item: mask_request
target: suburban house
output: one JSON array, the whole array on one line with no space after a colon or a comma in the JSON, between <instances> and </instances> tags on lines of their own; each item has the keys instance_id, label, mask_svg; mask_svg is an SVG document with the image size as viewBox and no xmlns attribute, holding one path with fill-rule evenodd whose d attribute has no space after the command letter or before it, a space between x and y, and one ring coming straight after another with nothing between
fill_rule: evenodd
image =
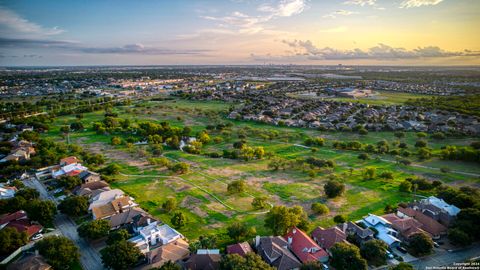
<instances>
[{"instance_id":1,"label":"suburban house","mask_svg":"<svg viewBox=\"0 0 480 270\"><path fill-rule=\"evenodd\" d=\"M73 164L77 164L81 162L80 161L77 157L73 156L68 156L70 157L66 157L61 159L59 164L61 165L59 166L65 166Z\"/></svg>"},{"instance_id":2,"label":"suburban house","mask_svg":"<svg viewBox=\"0 0 480 270\"><path fill-rule=\"evenodd\" d=\"M379 233L374 237L384 242L389 246L394 246L398 245L401 241L397 237L397 233L392 227L392 223L384 218L373 214L369 214L360 221L368 227L374 228Z\"/></svg>"},{"instance_id":3,"label":"suburban house","mask_svg":"<svg viewBox=\"0 0 480 270\"><path fill-rule=\"evenodd\" d=\"M34 148L32 143L24 140L22 140L17 142L13 142L13 147L11 151L10 150L10 154L1 159L0 162L15 161L29 160L31 156L36 154L35 148Z\"/></svg>"},{"instance_id":4,"label":"suburban house","mask_svg":"<svg viewBox=\"0 0 480 270\"><path fill-rule=\"evenodd\" d=\"M127 240L135 244L135 246L139 247L140 251L145 254L157 246L161 246L175 241L179 239L184 239L184 236L177 231L166 224L158 225L158 221L154 221L143 227L138 230L138 235L133 237Z\"/></svg>"},{"instance_id":5,"label":"suburban house","mask_svg":"<svg viewBox=\"0 0 480 270\"><path fill-rule=\"evenodd\" d=\"M122 213L127 210L135 206L137 206L137 204L132 201L130 197L126 196L123 196L116 198L111 201L105 203L105 204L93 206L91 210L93 218L94 219L105 219L113 216L117 214Z\"/></svg>"},{"instance_id":6,"label":"suburban house","mask_svg":"<svg viewBox=\"0 0 480 270\"><path fill-rule=\"evenodd\" d=\"M163 245L148 252L147 251L146 257L148 261L148 266L147 264L144 269L159 268L168 261L175 262L183 261L184 259L188 258L190 254L189 245L184 239L180 238L176 240L165 245Z\"/></svg>"},{"instance_id":7,"label":"suburban house","mask_svg":"<svg viewBox=\"0 0 480 270\"><path fill-rule=\"evenodd\" d=\"M243 257L244 256L248 253L253 251L249 243L247 242L241 242L243 243L239 243L227 246L226 250L227 252L227 254L237 254Z\"/></svg>"},{"instance_id":8,"label":"suburban house","mask_svg":"<svg viewBox=\"0 0 480 270\"><path fill-rule=\"evenodd\" d=\"M196 254L194 254L186 261L185 265L186 269L191 270L215 270L219 269L222 256L218 250L211 250L199 249Z\"/></svg>"},{"instance_id":9,"label":"suburban house","mask_svg":"<svg viewBox=\"0 0 480 270\"><path fill-rule=\"evenodd\" d=\"M122 228L128 227L132 227L132 230L136 231L136 228L146 226L149 224L149 221L155 221L155 219L142 209L137 207L131 207L124 211L116 214L108 218L112 230Z\"/></svg>"},{"instance_id":10,"label":"suburban house","mask_svg":"<svg viewBox=\"0 0 480 270\"><path fill-rule=\"evenodd\" d=\"M399 207L397 211L397 215L402 218L407 217L413 218L422 224L422 230L426 231L433 239L437 239L446 234L447 232L447 227L441 224L441 223L429 216L428 216L419 210L415 210L414 208L407 208Z\"/></svg>"},{"instance_id":11,"label":"suburban house","mask_svg":"<svg viewBox=\"0 0 480 270\"><path fill-rule=\"evenodd\" d=\"M58 169L53 169L52 173L52 177L54 178L58 178L62 176L76 176L80 174L81 172L86 171L89 169L83 166L79 163L73 163L63 166L62 166Z\"/></svg>"},{"instance_id":12,"label":"suburban house","mask_svg":"<svg viewBox=\"0 0 480 270\"><path fill-rule=\"evenodd\" d=\"M312 233L312 237L315 242L318 243L319 246L328 251L335 243L342 242L346 241L347 234L338 227L336 226L326 229L321 228L323 227L317 227Z\"/></svg>"},{"instance_id":13,"label":"suburban house","mask_svg":"<svg viewBox=\"0 0 480 270\"><path fill-rule=\"evenodd\" d=\"M102 192L92 197L91 196L90 202L89 211L91 211L93 207L99 206L110 202L120 197L124 197L125 196L123 191L119 189L112 189L114 190L110 190Z\"/></svg>"},{"instance_id":14,"label":"suburban house","mask_svg":"<svg viewBox=\"0 0 480 270\"><path fill-rule=\"evenodd\" d=\"M255 239L255 247L259 255L270 265L280 270L285 270L300 269L301 265L302 264L288 248L288 243L283 237L279 236L269 236L263 237L257 236Z\"/></svg>"},{"instance_id":15,"label":"suburban house","mask_svg":"<svg viewBox=\"0 0 480 270\"><path fill-rule=\"evenodd\" d=\"M374 238L374 233L371 229L367 228L363 228L356 224L352 222L348 222L346 223L338 224L337 227L348 236L349 235L354 236L357 242L360 243L370 240Z\"/></svg>"},{"instance_id":16,"label":"suburban house","mask_svg":"<svg viewBox=\"0 0 480 270\"><path fill-rule=\"evenodd\" d=\"M16 192L17 192L17 188L13 186L9 186L4 184L5 183L0 183L0 199L9 199L14 197Z\"/></svg>"},{"instance_id":17,"label":"suburban house","mask_svg":"<svg viewBox=\"0 0 480 270\"><path fill-rule=\"evenodd\" d=\"M87 183L96 182L101 180L101 178L100 174L93 172L87 170L82 172L78 175L79 177L82 181L82 183Z\"/></svg>"},{"instance_id":18,"label":"suburban house","mask_svg":"<svg viewBox=\"0 0 480 270\"><path fill-rule=\"evenodd\" d=\"M410 237L417 233L424 233L428 235L429 234L422 229L423 226L424 225L415 219L407 216L401 218L396 215L392 213L391 214L387 214L382 216L382 217L390 222L391 222L392 226L395 230L399 232L400 236L403 240L408 241Z\"/></svg>"},{"instance_id":19,"label":"suburban house","mask_svg":"<svg viewBox=\"0 0 480 270\"><path fill-rule=\"evenodd\" d=\"M100 193L106 191L111 190L107 182L101 181L97 181L95 182L91 182L83 184L74 188L72 193L78 196L85 196L90 197L88 198L94 197Z\"/></svg>"},{"instance_id":20,"label":"suburban house","mask_svg":"<svg viewBox=\"0 0 480 270\"><path fill-rule=\"evenodd\" d=\"M28 217L25 211L21 210L13 213L7 214L0 216L0 229L7 227L15 228L19 232L25 232L29 239L36 234L41 232L44 228L39 224L32 223Z\"/></svg>"},{"instance_id":21,"label":"suburban house","mask_svg":"<svg viewBox=\"0 0 480 270\"><path fill-rule=\"evenodd\" d=\"M324 262L328 261L328 256L327 252L316 243L304 232L296 227L291 227L283 238L287 239L288 246L301 262L304 263L317 261Z\"/></svg>"},{"instance_id":22,"label":"suburban house","mask_svg":"<svg viewBox=\"0 0 480 270\"><path fill-rule=\"evenodd\" d=\"M460 211L458 207L451 205L447 203L442 199L432 196L415 203L411 205L414 210L419 210L424 214L438 221L444 225L448 227L455 218Z\"/></svg>"}]
</instances>

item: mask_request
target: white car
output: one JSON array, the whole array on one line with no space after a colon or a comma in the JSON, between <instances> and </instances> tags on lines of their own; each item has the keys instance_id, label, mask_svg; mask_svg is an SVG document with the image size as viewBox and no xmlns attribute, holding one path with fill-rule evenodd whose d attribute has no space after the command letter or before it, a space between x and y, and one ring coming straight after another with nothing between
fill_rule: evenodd
<instances>
[{"instance_id":1,"label":"white car","mask_svg":"<svg viewBox=\"0 0 480 270\"><path fill-rule=\"evenodd\" d=\"M40 233L35 235L32 237L32 240L38 240L43 238L44 237L43 234Z\"/></svg>"},{"instance_id":2,"label":"white car","mask_svg":"<svg viewBox=\"0 0 480 270\"><path fill-rule=\"evenodd\" d=\"M323 269L325 270L329 270L329 268L326 264L322 264Z\"/></svg>"}]
</instances>

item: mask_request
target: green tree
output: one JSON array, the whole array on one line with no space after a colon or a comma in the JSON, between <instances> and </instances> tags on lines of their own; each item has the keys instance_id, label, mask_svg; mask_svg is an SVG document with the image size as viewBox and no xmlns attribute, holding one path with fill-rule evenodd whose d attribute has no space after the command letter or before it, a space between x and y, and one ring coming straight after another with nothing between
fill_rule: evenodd
<instances>
[{"instance_id":1,"label":"green tree","mask_svg":"<svg viewBox=\"0 0 480 270\"><path fill-rule=\"evenodd\" d=\"M367 260L369 264L376 266L378 266L386 264L386 255L387 249L388 247L386 243L380 240L376 239L373 239L366 242L361 245L360 252L363 258Z\"/></svg>"},{"instance_id":2,"label":"green tree","mask_svg":"<svg viewBox=\"0 0 480 270\"><path fill-rule=\"evenodd\" d=\"M108 220L92 220L94 221L87 222L80 225L77 230L80 236L87 239L92 240L98 239L107 236L110 230L110 224Z\"/></svg>"},{"instance_id":3,"label":"green tree","mask_svg":"<svg viewBox=\"0 0 480 270\"><path fill-rule=\"evenodd\" d=\"M28 203L26 207L27 207L26 211L28 216L31 220L37 221L41 224L45 226L47 226L53 223L53 220L57 211L56 205L51 201L50 200L46 201L44 201L36 199L36 200L31 201Z\"/></svg>"},{"instance_id":4,"label":"green tree","mask_svg":"<svg viewBox=\"0 0 480 270\"><path fill-rule=\"evenodd\" d=\"M191 253L195 253L199 249L213 249L217 248L217 237L214 235L201 235L198 239L198 240L189 244L189 249Z\"/></svg>"},{"instance_id":5,"label":"green tree","mask_svg":"<svg viewBox=\"0 0 480 270\"><path fill-rule=\"evenodd\" d=\"M247 185L245 181L243 180L237 180L230 182L227 187L228 192L231 194L237 194L246 191Z\"/></svg>"},{"instance_id":6,"label":"green tree","mask_svg":"<svg viewBox=\"0 0 480 270\"><path fill-rule=\"evenodd\" d=\"M80 256L78 249L73 242L69 239L65 237L61 236L48 236L43 239L35 244L35 248L39 250L39 252L54 269L69 269L73 264L79 260Z\"/></svg>"},{"instance_id":7,"label":"green tree","mask_svg":"<svg viewBox=\"0 0 480 270\"><path fill-rule=\"evenodd\" d=\"M111 138L111 144L114 145L118 145L122 144L122 139L120 137L116 136L115 136Z\"/></svg>"},{"instance_id":8,"label":"green tree","mask_svg":"<svg viewBox=\"0 0 480 270\"><path fill-rule=\"evenodd\" d=\"M267 199L268 198L261 196L263 197L255 197L252 201L252 207L255 209L263 209L267 207L268 206Z\"/></svg>"},{"instance_id":9,"label":"green tree","mask_svg":"<svg viewBox=\"0 0 480 270\"><path fill-rule=\"evenodd\" d=\"M0 231L0 255L8 255L15 250L24 245L28 242L28 237L26 233L24 232L18 232L17 229L10 227L6 227L1 230Z\"/></svg>"},{"instance_id":10,"label":"green tree","mask_svg":"<svg viewBox=\"0 0 480 270\"><path fill-rule=\"evenodd\" d=\"M134 244L127 241L120 241L108 246L100 251L103 264L106 268L116 270L123 270L132 269L135 264L143 257L140 251Z\"/></svg>"},{"instance_id":11,"label":"green tree","mask_svg":"<svg viewBox=\"0 0 480 270\"><path fill-rule=\"evenodd\" d=\"M399 139L401 139L405 137L405 133L400 131L398 131L394 133L394 136L398 138Z\"/></svg>"},{"instance_id":12,"label":"green tree","mask_svg":"<svg viewBox=\"0 0 480 270\"><path fill-rule=\"evenodd\" d=\"M187 219L184 213L180 212L175 212L172 217L171 220L172 225L177 228L181 228L182 227L186 224L187 220Z\"/></svg>"},{"instance_id":13,"label":"green tree","mask_svg":"<svg viewBox=\"0 0 480 270\"><path fill-rule=\"evenodd\" d=\"M334 198L341 195L345 190L345 185L335 180L329 180L324 186L324 191L328 198Z\"/></svg>"},{"instance_id":14,"label":"green tree","mask_svg":"<svg viewBox=\"0 0 480 270\"><path fill-rule=\"evenodd\" d=\"M61 201L59 205L58 204L58 208L61 212L70 216L75 217L86 215L88 212L88 204L89 206L88 198L83 196L71 196Z\"/></svg>"},{"instance_id":15,"label":"green tree","mask_svg":"<svg viewBox=\"0 0 480 270\"><path fill-rule=\"evenodd\" d=\"M388 180L393 180L394 178L393 172L389 171L385 171L383 172L379 175L381 179L382 178Z\"/></svg>"},{"instance_id":16,"label":"green tree","mask_svg":"<svg viewBox=\"0 0 480 270\"><path fill-rule=\"evenodd\" d=\"M329 213L329 209L326 205L321 203L316 202L311 205L311 210L317 214L322 215L328 214Z\"/></svg>"},{"instance_id":17,"label":"green tree","mask_svg":"<svg viewBox=\"0 0 480 270\"><path fill-rule=\"evenodd\" d=\"M358 270L367 270L367 264L366 260L362 258L360 254L360 250L356 246L346 243L340 242L334 244L330 250L331 254L332 254L331 258L330 263L335 269L340 270L349 270L353 269Z\"/></svg>"},{"instance_id":18,"label":"green tree","mask_svg":"<svg viewBox=\"0 0 480 270\"><path fill-rule=\"evenodd\" d=\"M470 235L459 228L452 228L448 230L448 238L452 244L453 243L455 245L466 246L471 244L472 242L472 238Z\"/></svg>"},{"instance_id":19,"label":"green tree","mask_svg":"<svg viewBox=\"0 0 480 270\"><path fill-rule=\"evenodd\" d=\"M271 230L274 235L284 235L290 227L296 226L304 230L308 229L308 219L306 214L301 206L295 206L291 208L288 208L284 206L275 206L266 214L265 221L265 227Z\"/></svg>"},{"instance_id":20,"label":"green tree","mask_svg":"<svg viewBox=\"0 0 480 270\"><path fill-rule=\"evenodd\" d=\"M178 162L171 166L170 165L170 169L174 172L179 174L183 174L188 173L190 169L190 165L188 163L182 162Z\"/></svg>"},{"instance_id":21,"label":"green tree","mask_svg":"<svg viewBox=\"0 0 480 270\"><path fill-rule=\"evenodd\" d=\"M255 228L249 228L245 223L239 222L235 222L233 223L227 227L227 235L231 238L236 242L238 242L248 237L253 237L256 233L256 232Z\"/></svg>"},{"instance_id":22,"label":"green tree","mask_svg":"<svg viewBox=\"0 0 480 270\"><path fill-rule=\"evenodd\" d=\"M77 186L81 185L82 183L81 179L77 176L66 176L66 175L61 177L56 180L60 186L64 187L65 189L70 191L74 189Z\"/></svg>"},{"instance_id":23,"label":"green tree","mask_svg":"<svg viewBox=\"0 0 480 270\"><path fill-rule=\"evenodd\" d=\"M112 163L108 165L100 170L103 174L108 175L116 175L120 173L120 171L121 167L117 164L116 163Z\"/></svg>"},{"instance_id":24,"label":"green tree","mask_svg":"<svg viewBox=\"0 0 480 270\"><path fill-rule=\"evenodd\" d=\"M346 221L346 217L343 215L336 215L333 219L335 223L339 224L347 222Z\"/></svg>"},{"instance_id":25,"label":"green tree","mask_svg":"<svg viewBox=\"0 0 480 270\"><path fill-rule=\"evenodd\" d=\"M173 211L177 208L177 202L176 198L171 197L173 198L169 198L162 204L162 208L164 211L169 213Z\"/></svg>"},{"instance_id":26,"label":"green tree","mask_svg":"<svg viewBox=\"0 0 480 270\"><path fill-rule=\"evenodd\" d=\"M375 178L376 174L376 168L374 167L368 167L364 169L363 174L363 178L366 180L370 180Z\"/></svg>"},{"instance_id":27,"label":"green tree","mask_svg":"<svg viewBox=\"0 0 480 270\"><path fill-rule=\"evenodd\" d=\"M110 232L106 241L107 245L111 245L117 242L124 241L128 240L131 236L126 229L120 229L113 232Z\"/></svg>"},{"instance_id":28,"label":"green tree","mask_svg":"<svg viewBox=\"0 0 480 270\"><path fill-rule=\"evenodd\" d=\"M409 250L412 255L416 256L420 256L427 255L431 253L433 249L433 242L431 238L427 235L424 233L417 233L412 236L411 237L409 241Z\"/></svg>"},{"instance_id":29,"label":"green tree","mask_svg":"<svg viewBox=\"0 0 480 270\"><path fill-rule=\"evenodd\" d=\"M220 270L249 270L253 269L258 270L274 270L274 268L270 266L258 255L252 252L250 252L243 257L237 254L229 254L223 257L220 263Z\"/></svg>"},{"instance_id":30,"label":"green tree","mask_svg":"<svg viewBox=\"0 0 480 270\"><path fill-rule=\"evenodd\" d=\"M417 140L415 144L415 147L419 148L426 147L427 145L427 141L425 140Z\"/></svg>"},{"instance_id":31,"label":"green tree","mask_svg":"<svg viewBox=\"0 0 480 270\"><path fill-rule=\"evenodd\" d=\"M399 186L399 191L404 192L410 192L412 191L412 187L413 187L411 182L406 180L402 182L401 183Z\"/></svg>"}]
</instances>

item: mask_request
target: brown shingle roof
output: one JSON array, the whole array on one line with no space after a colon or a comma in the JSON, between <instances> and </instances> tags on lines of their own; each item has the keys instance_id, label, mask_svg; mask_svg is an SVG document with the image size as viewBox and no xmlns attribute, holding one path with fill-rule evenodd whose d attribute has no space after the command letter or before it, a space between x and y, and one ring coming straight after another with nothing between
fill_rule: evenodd
<instances>
[{"instance_id":1,"label":"brown shingle roof","mask_svg":"<svg viewBox=\"0 0 480 270\"><path fill-rule=\"evenodd\" d=\"M341 230L337 227L335 227L337 226L326 229L321 228L323 227L318 227L312 232L312 236L317 243L322 247L326 249L330 249L334 244L338 242L342 242L346 240L346 234Z\"/></svg>"},{"instance_id":2,"label":"brown shingle roof","mask_svg":"<svg viewBox=\"0 0 480 270\"><path fill-rule=\"evenodd\" d=\"M165 263L169 261L175 262L184 259L188 257L190 253L189 248L189 244L185 240L181 239L177 239L177 240L168 244L159 247L147 253L147 257L150 264L148 265L149 269L152 267L161 267Z\"/></svg>"},{"instance_id":3,"label":"brown shingle roof","mask_svg":"<svg viewBox=\"0 0 480 270\"><path fill-rule=\"evenodd\" d=\"M245 256L248 253L253 251L249 243L247 242L241 242L243 243L239 243L227 246L227 253L230 254L237 254L241 256Z\"/></svg>"},{"instance_id":4,"label":"brown shingle roof","mask_svg":"<svg viewBox=\"0 0 480 270\"><path fill-rule=\"evenodd\" d=\"M219 254L195 254L190 257L186 263L186 265L187 269L192 270L215 270L219 269L221 259L221 255Z\"/></svg>"},{"instance_id":5,"label":"brown shingle roof","mask_svg":"<svg viewBox=\"0 0 480 270\"><path fill-rule=\"evenodd\" d=\"M443 234L447 231L447 228L443 225L439 223L439 222L428 216L419 211L410 208L404 209L406 208L399 208L398 211L399 211L406 214L406 215L411 216L421 223L423 225L422 229L427 232L434 236L437 236Z\"/></svg>"}]
</instances>

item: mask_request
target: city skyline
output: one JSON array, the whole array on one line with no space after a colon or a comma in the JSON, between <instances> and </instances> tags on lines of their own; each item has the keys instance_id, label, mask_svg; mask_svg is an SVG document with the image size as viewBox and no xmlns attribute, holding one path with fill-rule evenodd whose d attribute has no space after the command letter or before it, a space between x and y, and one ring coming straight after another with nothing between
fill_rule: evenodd
<instances>
[{"instance_id":1,"label":"city skyline","mask_svg":"<svg viewBox=\"0 0 480 270\"><path fill-rule=\"evenodd\" d=\"M341 0L332 1L284 0L257 1L250 0L210 1L84 1L80 2L36 1L0 1L0 66L19 65L37 66L46 65L140 65L237 64L376 65L480 65L480 40L476 26L480 24L480 2L471 0Z\"/></svg>"}]
</instances>

